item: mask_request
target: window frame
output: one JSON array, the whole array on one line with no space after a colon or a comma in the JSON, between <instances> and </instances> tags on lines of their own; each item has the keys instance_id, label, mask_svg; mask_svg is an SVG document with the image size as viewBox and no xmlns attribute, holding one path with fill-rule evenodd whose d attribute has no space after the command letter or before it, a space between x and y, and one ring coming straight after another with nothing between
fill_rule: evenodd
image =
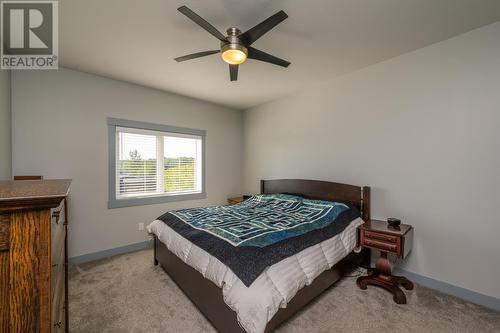
<instances>
[{"instance_id":1,"label":"window frame","mask_svg":"<svg viewBox=\"0 0 500 333\"><path fill-rule=\"evenodd\" d=\"M166 203L171 202L204 199L206 198L205 177L205 169L206 131L204 130L185 128L167 125L128 120L115 118L107 118L108 134L108 208L110 209L137 206ZM125 198L117 199L116 190L116 165L117 139L116 128L129 128L133 130L141 130L192 136L197 136L201 137L201 145L202 149L201 158L201 192L196 193L178 194L167 194L151 196Z\"/></svg>"}]
</instances>

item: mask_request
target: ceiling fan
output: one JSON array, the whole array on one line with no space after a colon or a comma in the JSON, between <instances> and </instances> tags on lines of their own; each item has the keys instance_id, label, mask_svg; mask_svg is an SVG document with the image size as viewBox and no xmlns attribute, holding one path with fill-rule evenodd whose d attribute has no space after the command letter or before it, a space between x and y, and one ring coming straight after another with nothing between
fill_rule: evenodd
<instances>
[{"instance_id":1,"label":"ceiling fan","mask_svg":"<svg viewBox=\"0 0 500 333\"><path fill-rule=\"evenodd\" d=\"M186 6L180 6L178 10L211 34L215 37L220 40L220 49L200 52L195 53L175 58L176 62L180 62L219 53L224 61L229 64L230 80L237 81L239 65L246 61L247 58L266 62L284 67L288 67L291 63L289 62L252 47L253 43L288 17L284 11L280 11L242 34L238 28L232 27L227 30L227 36L225 36L209 23L193 11Z\"/></svg>"}]
</instances>

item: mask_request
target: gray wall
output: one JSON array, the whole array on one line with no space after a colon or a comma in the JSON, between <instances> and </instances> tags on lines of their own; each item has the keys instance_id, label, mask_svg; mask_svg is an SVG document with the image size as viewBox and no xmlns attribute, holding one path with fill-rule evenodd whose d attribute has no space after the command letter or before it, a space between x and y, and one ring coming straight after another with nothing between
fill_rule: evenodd
<instances>
[{"instance_id":1,"label":"gray wall","mask_svg":"<svg viewBox=\"0 0 500 333\"><path fill-rule=\"evenodd\" d=\"M12 178L11 171L12 166L11 159L11 104L10 106L11 96L10 71L6 70L0 70L0 180L7 180Z\"/></svg>"},{"instance_id":2,"label":"gray wall","mask_svg":"<svg viewBox=\"0 0 500 333\"><path fill-rule=\"evenodd\" d=\"M372 186L372 215L377 218L398 217L415 227L414 251L403 265L406 270L499 298L500 267L498 263L500 252L500 223L498 210L500 196L500 22L358 71L277 101L246 111L244 116L245 190L249 193L258 192L258 179L287 178L309 178Z\"/></svg>"},{"instance_id":3,"label":"gray wall","mask_svg":"<svg viewBox=\"0 0 500 333\"><path fill-rule=\"evenodd\" d=\"M57 71L18 71L12 74L13 94L13 169L15 174L40 174L47 178L73 178L70 201L70 256L76 256L139 242L146 239L145 231L138 231L138 222L150 222L167 210L184 207L223 204L229 195L241 193L242 165L241 145L242 119L241 112L188 98L65 69ZM107 209L108 157L106 117L113 117L206 130L206 180L207 198L202 200L115 209Z\"/></svg>"}]
</instances>

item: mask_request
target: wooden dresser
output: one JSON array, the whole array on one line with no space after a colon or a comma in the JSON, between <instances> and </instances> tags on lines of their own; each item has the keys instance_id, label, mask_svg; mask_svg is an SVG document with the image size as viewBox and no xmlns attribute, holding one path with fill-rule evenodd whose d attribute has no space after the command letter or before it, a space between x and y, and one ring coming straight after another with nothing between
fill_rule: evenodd
<instances>
[{"instance_id":1,"label":"wooden dresser","mask_svg":"<svg viewBox=\"0 0 500 333\"><path fill-rule=\"evenodd\" d=\"M43 332L67 332L68 313L67 272L67 210L66 201L71 180L28 180L26 181L0 181L0 333Z\"/></svg>"}]
</instances>

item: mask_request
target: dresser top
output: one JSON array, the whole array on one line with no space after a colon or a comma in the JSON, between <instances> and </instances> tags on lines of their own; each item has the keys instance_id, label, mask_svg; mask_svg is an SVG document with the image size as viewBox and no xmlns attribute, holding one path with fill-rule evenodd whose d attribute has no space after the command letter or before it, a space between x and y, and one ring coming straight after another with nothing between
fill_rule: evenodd
<instances>
[{"instance_id":1,"label":"dresser top","mask_svg":"<svg viewBox=\"0 0 500 333\"><path fill-rule=\"evenodd\" d=\"M55 205L57 206L60 201L61 200L68 195L71 180L33 180L11 181L0 181L0 210L13 206L18 206L22 205L26 208L47 207Z\"/></svg>"}]
</instances>

